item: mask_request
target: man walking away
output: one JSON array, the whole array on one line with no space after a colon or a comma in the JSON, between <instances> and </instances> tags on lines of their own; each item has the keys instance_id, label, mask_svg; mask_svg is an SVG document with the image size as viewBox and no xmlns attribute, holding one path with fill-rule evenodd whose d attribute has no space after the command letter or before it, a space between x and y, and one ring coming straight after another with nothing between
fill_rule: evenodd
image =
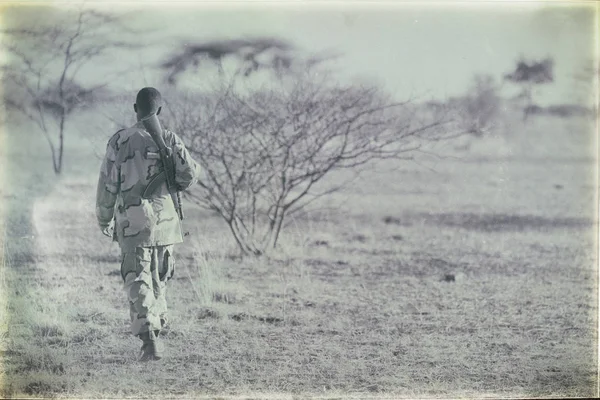
<instances>
[{"instance_id":1,"label":"man walking away","mask_svg":"<svg viewBox=\"0 0 600 400\"><path fill-rule=\"evenodd\" d=\"M177 191L187 189L198 180L200 168L191 157L182 141L175 133L162 129L158 117L161 111L162 100L161 95L156 89L148 87L139 90L134 107L138 122L130 128L121 130L114 134L109 141L101 169L97 188L96 207L97 220L103 233L117 241L121 250L121 274L130 305L131 332L142 340L141 360L155 360L163 357L163 346L159 341L159 333L167 322L167 304L165 295L167 283L174 274L173 244L183 242L181 222L183 215Z\"/></svg>"}]
</instances>

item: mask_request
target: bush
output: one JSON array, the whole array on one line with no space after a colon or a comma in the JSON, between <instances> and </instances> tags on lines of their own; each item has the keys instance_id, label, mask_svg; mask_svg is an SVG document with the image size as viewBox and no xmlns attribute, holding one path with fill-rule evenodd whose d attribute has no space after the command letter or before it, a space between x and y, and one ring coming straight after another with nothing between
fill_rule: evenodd
<instances>
[{"instance_id":1,"label":"bush","mask_svg":"<svg viewBox=\"0 0 600 400\"><path fill-rule=\"evenodd\" d=\"M498 87L495 82L493 77L486 75L476 75L471 86L464 96L452 98L447 102L446 106L448 110L453 116L460 128L467 133L477 136L482 136L492 131L499 123L502 100L498 93Z\"/></svg>"},{"instance_id":2,"label":"bush","mask_svg":"<svg viewBox=\"0 0 600 400\"><path fill-rule=\"evenodd\" d=\"M314 191L318 183L331 172L342 169L352 169L375 160L409 158L411 152L418 151L424 142L449 138L448 130L442 129L445 115L441 114L434 119L424 119L415 105L410 102L394 102L378 88L335 84L326 74L309 72L281 78L258 88L247 87L236 75L229 83L209 92L188 94L169 104L164 119L166 125L183 136L193 157L203 166L204 174L199 183L199 189L190 195L193 200L218 213L228 225L241 251L246 254L261 254L268 248L275 247L285 218L301 209L315 199L339 189L344 183L339 183L319 194Z\"/></svg>"}]
</instances>

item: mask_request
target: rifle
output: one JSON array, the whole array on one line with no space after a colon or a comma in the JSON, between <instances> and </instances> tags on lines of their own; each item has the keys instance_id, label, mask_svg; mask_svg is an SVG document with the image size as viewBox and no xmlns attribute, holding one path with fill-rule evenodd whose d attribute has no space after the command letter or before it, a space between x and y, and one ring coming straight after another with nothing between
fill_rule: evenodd
<instances>
[{"instance_id":1,"label":"rifle","mask_svg":"<svg viewBox=\"0 0 600 400\"><path fill-rule=\"evenodd\" d=\"M180 192L175 180L175 160L173 156L173 150L166 146L162 133L162 128L156 119L149 119L155 114L151 114L141 120L144 126L149 133L159 149L159 153L163 166L163 170L153 178L151 180L144 191L143 198L150 198L162 183L166 182L167 188L169 192L180 219L183 220L184 218L181 202Z\"/></svg>"}]
</instances>

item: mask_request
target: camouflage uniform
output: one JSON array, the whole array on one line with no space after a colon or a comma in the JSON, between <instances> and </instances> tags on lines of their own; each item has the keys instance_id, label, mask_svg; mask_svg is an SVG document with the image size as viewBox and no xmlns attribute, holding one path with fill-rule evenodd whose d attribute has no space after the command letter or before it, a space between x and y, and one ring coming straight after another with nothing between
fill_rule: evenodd
<instances>
[{"instance_id":1,"label":"camouflage uniform","mask_svg":"<svg viewBox=\"0 0 600 400\"><path fill-rule=\"evenodd\" d=\"M109 226L115 220L114 240L118 241L122 253L121 274L130 305L131 329L134 336L150 331L159 331L166 322L167 307L165 295L166 285L174 274L173 244L183 242L180 220L165 183L160 187L151 199L143 199L142 195L150 180L163 170L158 147L140 121L132 127L119 131L108 142L106 154L102 164L97 190L96 205L96 215L101 229ZM172 148L176 166L175 180L181 190L189 188L198 178L199 168L189 154L180 138L172 132L163 129L163 135L166 145Z\"/></svg>"}]
</instances>

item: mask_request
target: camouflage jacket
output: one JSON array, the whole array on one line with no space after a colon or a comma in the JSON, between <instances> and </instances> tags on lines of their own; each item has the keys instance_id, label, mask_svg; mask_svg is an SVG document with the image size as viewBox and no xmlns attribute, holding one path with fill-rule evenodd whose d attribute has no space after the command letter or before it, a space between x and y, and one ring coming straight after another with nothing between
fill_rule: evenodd
<instances>
[{"instance_id":1,"label":"camouflage jacket","mask_svg":"<svg viewBox=\"0 0 600 400\"><path fill-rule=\"evenodd\" d=\"M180 220L165 183L160 187L151 199L143 199L142 195L150 180L158 173L162 172L162 164L156 143L140 121L132 127L119 131L108 142L106 154L101 167L96 199L96 217L101 228L107 227L115 218L115 232L113 239L117 241L122 249L173 244L183 242ZM181 189L187 189L198 179L200 168L191 157L180 138L172 132L163 129L165 144L173 149L176 167L175 181Z\"/></svg>"}]
</instances>

